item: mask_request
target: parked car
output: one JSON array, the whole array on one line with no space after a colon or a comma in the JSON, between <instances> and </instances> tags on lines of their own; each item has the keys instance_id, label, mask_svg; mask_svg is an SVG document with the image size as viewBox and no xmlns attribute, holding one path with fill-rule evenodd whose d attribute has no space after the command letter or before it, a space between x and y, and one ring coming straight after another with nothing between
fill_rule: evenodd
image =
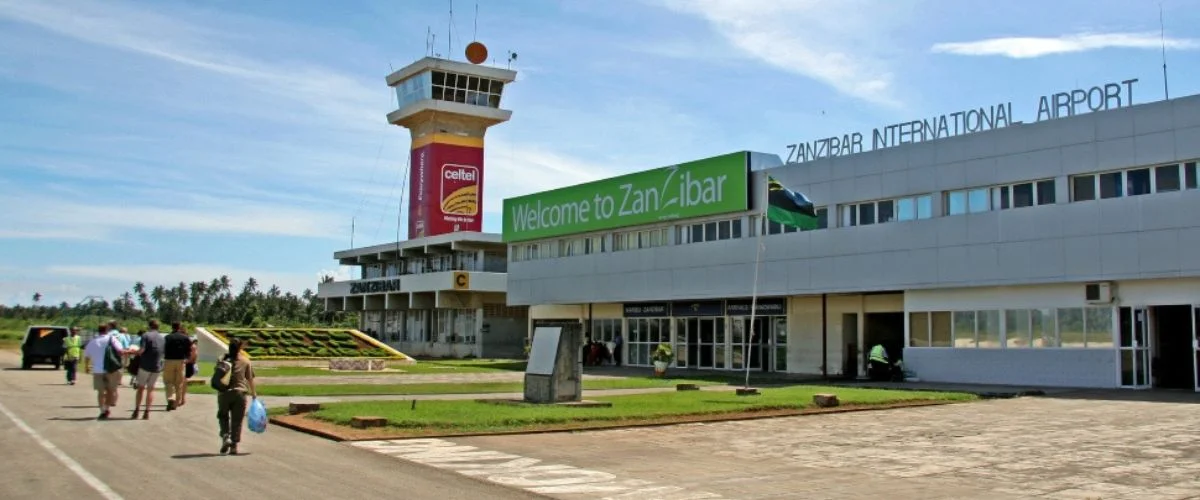
<instances>
[{"instance_id":1,"label":"parked car","mask_svg":"<svg viewBox=\"0 0 1200 500\"><path fill-rule=\"evenodd\" d=\"M36 364L52 365L58 370L61 366L63 357L65 353L64 340L69 334L68 326L30 326L21 346L22 352L22 369L29 369Z\"/></svg>"}]
</instances>

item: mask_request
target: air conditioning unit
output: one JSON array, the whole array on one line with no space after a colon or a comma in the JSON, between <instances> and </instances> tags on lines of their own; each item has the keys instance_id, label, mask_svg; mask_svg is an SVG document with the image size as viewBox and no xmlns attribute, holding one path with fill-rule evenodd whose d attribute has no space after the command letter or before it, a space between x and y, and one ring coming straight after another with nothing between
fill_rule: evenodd
<instances>
[{"instance_id":1,"label":"air conditioning unit","mask_svg":"<svg viewBox=\"0 0 1200 500\"><path fill-rule=\"evenodd\" d=\"M1110 282L1099 282L1097 283L1089 283L1085 285L1085 299L1088 304L1109 304L1113 302L1112 285Z\"/></svg>"}]
</instances>

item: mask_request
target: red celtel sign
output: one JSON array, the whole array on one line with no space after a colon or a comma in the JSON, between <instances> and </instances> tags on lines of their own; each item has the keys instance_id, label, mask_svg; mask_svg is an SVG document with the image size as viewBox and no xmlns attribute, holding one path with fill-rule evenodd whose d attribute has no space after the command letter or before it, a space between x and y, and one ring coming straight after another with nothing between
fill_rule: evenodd
<instances>
[{"instance_id":1,"label":"red celtel sign","mask_svg":"<svg viewBox=\"0 0 1200 500\"><path fill-rule=\"evenodd\" d=\"M482 231L481 207L483 192L483 148L436 143L432 143L412 150L411 189L409 211L409 239L461 231Z\"/></svg>"}]
</instances>

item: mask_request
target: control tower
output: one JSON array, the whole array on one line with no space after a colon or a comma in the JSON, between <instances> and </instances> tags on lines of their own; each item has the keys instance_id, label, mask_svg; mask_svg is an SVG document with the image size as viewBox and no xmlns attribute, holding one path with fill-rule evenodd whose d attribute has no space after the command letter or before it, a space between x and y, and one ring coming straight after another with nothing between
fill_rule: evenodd
<instances>
[{"instance_id":1,"label":"control tower","mask_svg":"<svg viewBox=\"0 0 1200 500\"><path fill-rule=\"evenodd\" d=\"M397 93L398 109L386 115L389 123L407 128L411 134L411 157L409 187L408 240L460 231L482 232L482 213L484 189L484 135L489 127L510 120L511 111L500 108L503 89L516 78L516 71L480 65L487 57L486 48L474 41L466 50L469 63L431 57L425 57L389 75L385 80Z\"/></svg>"}]
</instances>

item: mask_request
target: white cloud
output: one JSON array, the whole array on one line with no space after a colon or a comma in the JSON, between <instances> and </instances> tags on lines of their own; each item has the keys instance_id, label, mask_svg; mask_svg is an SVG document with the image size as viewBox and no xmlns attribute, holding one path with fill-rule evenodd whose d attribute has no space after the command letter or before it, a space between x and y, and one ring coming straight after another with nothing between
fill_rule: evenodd
<instances>
[{"instance_id":1,"label":"white cloud","mask_svg":"<svg viewBox=\"0 0 1200 500\"><path fill-rule=\"evenodd\" d=\"M215 46L214 40L232 37L223 33L165 15L112 3L74 0L68 2L42 1L34 2L0 1L0 16L33 25L57 34L92 44L143 55L242 82L263 94L288 99L295 105L312 110L349 128L373 128L381 122L379 108L387 104L389 97L381 88L324 67L293 60L275 62L249 57L235 51Z\"/></svg>"},{"instance_id":2,"label":"white cloud","mask_svg":"<svg viewBox=\"0 0 1200 500\"><path fill-rule=\"evenodd\" d=\"M884 42L888 23L900 22L897 6L859 0L845 1L810 0L785 2L777 0L662 0L667 7L678 12L699 16L712 24L719 34L743 52L775 67L811 78L827 85L844 94L873 103L891 106L898 104L890 94L894 78L885 53L889 50Z\"/></svg>"},{"instance_id":3,"label":"white cloud","mask_svg":"<svg viewBox=\"0 0 1200 500\"><path fill-rule=\"evenodd\" d=\"M163 201L160 194L152 193L120 198L125 204L114 203L112 198L101 200L91 197L95 202L76 202L71 199L87 200L86 196L75 197L8 192L0 200L0 209L9 219L8 227L0 232L0 238L45 239L76 239L99 240L113 236L114 232L122 230L177 231L209 233L253 234L324 238L330 238L342 222L331 213L275 204L266 204L243 200L206 197L183 198L172 202Z\"/></svg>"},{"instance_id":4,"label":"white cloud","mask_svg":"<svg viewBox=\"0 0 1200 500\"><path fill-rule=\"evenodd\" d=\"M1159 33L1091 33L1064 35L1056 37L1010 37L994 38L968 42L957 42L939 43L932 46L931 52L973 56L999 56L1020 59L1116 48L1143 49L1161 49L1165 43L1168 49L1184 50L1200 48L1200 41L1193 39L1169 38L1163 39Z\"/></svg>"}]
</instances>

